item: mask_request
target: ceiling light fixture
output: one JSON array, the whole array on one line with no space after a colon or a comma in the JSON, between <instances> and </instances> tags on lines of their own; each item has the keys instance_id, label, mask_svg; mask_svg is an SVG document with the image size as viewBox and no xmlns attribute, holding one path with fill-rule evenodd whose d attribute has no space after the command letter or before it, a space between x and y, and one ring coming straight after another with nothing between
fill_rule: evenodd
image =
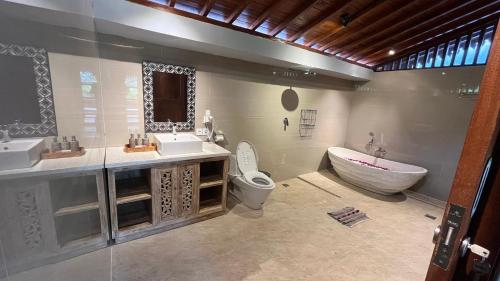
<instances>
[{"instance_id":1,"label":"ceiling light fixture","mask_svg":"<svg viewBox=\"0 0 500 281\"><path fill-rule=\"evenodd\" d=\"M393 55L397 52L393 49L391 49L388 51L388 55L392 56Z\"/></svg>"},{"instance_id":2,"label":"ceiling light fixture","mask_svg":"<svg viewBox=\"0 0 500 281\"><path fill-rule=\"evenodd\" d=\"M347 26L351 21L352 20L351 16L347 13L340 15L340 21L344 27L348 27Z\"/></svg>"}]
</instances>

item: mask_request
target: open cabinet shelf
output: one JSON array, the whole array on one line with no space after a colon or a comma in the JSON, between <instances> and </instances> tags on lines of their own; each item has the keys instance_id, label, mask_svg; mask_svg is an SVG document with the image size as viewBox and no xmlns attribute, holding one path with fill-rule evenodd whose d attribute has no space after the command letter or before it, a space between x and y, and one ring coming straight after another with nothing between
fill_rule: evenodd
<instances>
[{"instance_id":1,"label":"open cabinet shelf","mask_svg":"<svg viewBox=\"0 0 500 281\"><path fill-rule=\"evenodd\" d=\"M143 201L138 201L120 205L117 208L118 227L120 231L131 230L133 229L147 227L152 225L152 217L151 200L147 200Z\"/></svg>"},{"instance_id":2,"label":"open cabinet shelf","mask_svg":"<svg viewBox=\"0 0 500 281\"><path fill-rule=\"evenodd\" d=\"M116 185L116 204L118 205L140 201L149 200L152 198L151 193L150 177L150 173L149 169L139 169L137 170L133 170L118 172L116 174L115 187Z\"/></svg>"},{"instance_id":3,"label":"open cabinet shelf","mask_svg":"<svg viewBox=\"0 0 500 281\"><path fill-rule=\"evenodd\" d=\"M98 202L91 202L93 203L88 203L79 205L61 208L59 209L54 212L54 216L56 217L74 214L81 212L83 212L92 210L96 210L100 207Z\"/></svg>"},{"instance_id":4,"label":"open cabinet shelf","mask_svg":"<svg viewBox=\"0 0 500 281\"><path fill-rule=\"evenodd\" d=\"M50 189L52 206L55 217L70 215L82 212L99 209L97 184L95 175L85 175L87 176L73 177L66 177L53 179L49 181L49 185Z\"/></svg>"},{"instance_id":5,"label":"open cabinet shelf","mask_svg":"<svg viewBox=\"0 0 500 281\"><path fill-rule=\"evenodd\" d=\"M216 208L222 206L223 185L214 185L216 186L207 187L199 190L199 208L200 212L202 212L208 209Z\"/></svg>"},{"instance_id":6,"label":"open cabinet shelf","mask_svg":"<svg viewBox=\"0 0 500 281\"><path fill-rule=\"evenodd\" d=\"M75 212L55 217L55 222L57 241L61 248L70 247L73 245L83 244L90 241L101 238L101 226L98 208Z\"/></svg>"}]
</instances>

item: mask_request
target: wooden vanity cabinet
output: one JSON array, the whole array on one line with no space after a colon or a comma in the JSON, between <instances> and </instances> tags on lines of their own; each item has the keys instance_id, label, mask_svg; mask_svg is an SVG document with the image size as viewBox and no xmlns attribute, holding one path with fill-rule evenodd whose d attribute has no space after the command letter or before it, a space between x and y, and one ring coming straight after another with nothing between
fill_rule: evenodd
<instances>
[{"instance_id":1,"label":"wooden vanity cabinet","mask_svg":"<svg viewBox=\"0 0 500 281\"><path fill-rule=\"evenodd\" d=\"M108 169L108 180L111 216L112 235L116 242L119 243L178 227L218 215L223 214L226 210L228 170L228 157L219 157L144 166L136 166ZM124 198L123 188L130 191L125 193L128 199Z\"/></svg>"},{"instance_id":2,"label":"wooden vanity cabinet","mask_svg":"<svg viewBox=\"0 0 500 281\"><path fill-rule=\"evenodd\" d=\"M107 204L103 169L92 171L17 178L0 181L0 237L3 247L3 256L9 273L15 273L46 264L60 261L102 248L106 247L109 239L108 230Z\"/></svg>"}]
</instances>

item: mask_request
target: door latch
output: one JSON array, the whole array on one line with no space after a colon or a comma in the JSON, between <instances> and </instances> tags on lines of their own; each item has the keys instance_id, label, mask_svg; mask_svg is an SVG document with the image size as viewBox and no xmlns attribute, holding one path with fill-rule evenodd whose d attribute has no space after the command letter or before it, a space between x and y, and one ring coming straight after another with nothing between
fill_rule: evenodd
<instances>
[{"instance_id":1,"label":"door latch","mask_svg":"<svg viewBox=\"0 0 500 281\"><path fill-rule=\"evenodd\" d=\"M479 245L475 244L471 244L470 237L466 237L468 238L463 239L460 246L460 257L464 257L468 250L469 250L474 254L480 257L482 259L474 259L472 266L473 274L472 276L474 281L480 280L481 276L488 274L491 270L491 264L487 260L490 254L489 250Z\"/></svg>"},{"instance_id":2,"label":"door latch","mask_svg":"<svg viewBox=\"0 0 500 281\"><path fill-rule=\"evenodd\" d=\"M487 249L479 245L475 244L471 244L470 239L470 237L466 237L468 238L463 239L460 246L460 253L461 257L464 257L468 250L471 250L471 252L479 256L483 259L485 260L489 257L490 253L491 252Z\"/></svg>"}]
</instances>

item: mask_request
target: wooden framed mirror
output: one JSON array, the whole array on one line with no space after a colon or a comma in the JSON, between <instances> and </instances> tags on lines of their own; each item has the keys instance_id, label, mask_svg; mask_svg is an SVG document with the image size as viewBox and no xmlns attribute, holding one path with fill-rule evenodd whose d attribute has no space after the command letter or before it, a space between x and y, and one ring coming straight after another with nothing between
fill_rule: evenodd
<instances>
[{"instance_id":1,"label":"wooden framed mirror","mask_svg":"<svg viewBox=\"0 0 500 281\"><path fill-rule=\"evenodd\" d=\"M194 130L195 108L195 68L189 67L150 62L145 61L143 64L143 84L145 131L147 133L168 132L172 131L173 124L177 126L177 130L184 131Z\"/></svg>"}]
</instances>

